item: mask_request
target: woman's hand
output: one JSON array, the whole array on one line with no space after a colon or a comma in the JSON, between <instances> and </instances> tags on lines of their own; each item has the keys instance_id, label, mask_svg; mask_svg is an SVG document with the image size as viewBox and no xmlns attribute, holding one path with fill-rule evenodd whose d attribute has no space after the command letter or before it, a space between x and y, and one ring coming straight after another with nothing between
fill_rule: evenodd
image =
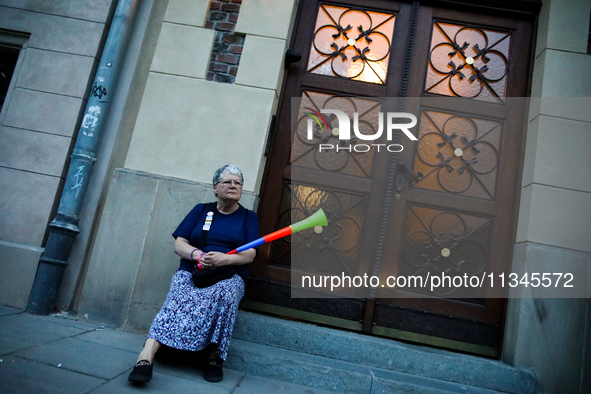
<instances>
[{"instance_id":1,"label":"woman's hand","mask_svg":"<svg viewBox=\"0 0 591 394\"><path fill-rule=\"evenodd\" d=\"M204 269L209 269L232 264L229 258L230 256L220 252L208 252L202 256L199 260Z\"/></svg>"},{"instance_id":2,"label":"woman's hand","mask_svg":"<svg viewBox=\"0 0 591 394\"><path fill-rule=\"evenodd\" d=\"M199 260L203 268L207 269L219 267L227 265L241 265L246 264L252 262L256 254L256 250L252 248L245 251L241 252L237 254L230 255L219 252L209 252L203 255Z\"/></svg>"}]
</instances>

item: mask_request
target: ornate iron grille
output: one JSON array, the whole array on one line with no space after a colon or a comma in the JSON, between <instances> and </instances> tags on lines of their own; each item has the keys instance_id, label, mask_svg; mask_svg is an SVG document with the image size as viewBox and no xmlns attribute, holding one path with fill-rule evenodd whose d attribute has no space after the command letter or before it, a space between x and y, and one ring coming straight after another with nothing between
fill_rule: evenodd
<instances>
[{"instance_id":1,"label":"ornate iron grille","mask_svg":"<svg viewBox=\"0 0 591 394\"><path fill-rule=\"evenodd\" d=\"M495 198L499 152L502 134L502 123L484 119L428 110L423 110L421 114L418 141L414 164L414 172L423 175L420 179L414 181L412 185L416 187L493 200Z\"/></svg>"},{"instance_id":2,"label":"ornate iron grille","mask_svg":"<svg viewBox=\"0 0 591 394\"><path fill-rule=\"evenodd\" d=\"M321 114L326 121L326 125L312 121L313 139L309 140L307 136L308 130L308 121L312 119L311 116L326 108L342 110L353 120L353 113L358 113L358 129L362 134L371 135L375 134L378 126L381 101L348 97L341 97L313 91L304 91L299 108L293 108L298 113L296 130L292 145L291 163L300 167L319 169L325 171L363 177L370 177L374 155L373 151L364 152L356 151L350 146L364 142L355 137L348 140L338 140L338 120L334 114ZM320 144L331 144L335 149L325 150L320 153Z\"/></svg>"},{"instance_id":3,"label":"ornate iron grille","mask_svg":"<svg viewBox=\"0 0 591 394\"><path fill-rule=\"evenodd\" d=\"M395 15L320 4L307 71L312 73L380 84L385 84L395 19Z\"/></svg>"},{"instance_id":4,"label":"ornate iron grille","mask_svg":"<svg viewBox=\"0 0 591 394\"><path fill-rule=\"evenodd\" d=\"M313 186L298 184L286 183L284 189L281 212L278 227L284 227L301 220L309 216L320 208L324 210L328 220L328 227L324 228L322 232L317 233L312 229L307 229L284 238L273 245L271 260L271 264L288 267L293 263L292 267L313 273L357 275L360 235L363 229L363 220L367 207L367 197L346 192ZM290 262L290 253L294 260Z\"/></svg>"},{"instance_id":5,"label":"ornate iron grille","mask_svg":"<svg viewBox=\"0 0 591 394\"><path fill-rule=\"evenodd\" d=\"M410 205L407 209L406 219L404 232L405 236L403 244L403 261L400 266L399 274L407 277L412 276L420 276L427 281L429 276L439 276L443 273L450 277L462 277L465 273L469 276L476 275L483 272L488 264L488 246L492 223L492 219ZM442 286L434 289L433 294L440 296L455 296L460 292L462 297L475 298L482 298L482 291L472 287L464 288L456 286ZM430 289L426 286L424 293L430 293ZM423 292L423 288L413 290Z\"/></svg>"},{"instance_id":6,"label":"ornate iron grille","mask_svg":"<svg viewBox=\"0 0 591 394\"><path fill-rule=\"evenodd\" d=\"M440 21L434 22L430 49L425 91L442 95L469 98L491 102L503 102L506 95L506 87L511 41L511 33L481 28L474 26L453 24Z\"/></svg>"}]
</instances>

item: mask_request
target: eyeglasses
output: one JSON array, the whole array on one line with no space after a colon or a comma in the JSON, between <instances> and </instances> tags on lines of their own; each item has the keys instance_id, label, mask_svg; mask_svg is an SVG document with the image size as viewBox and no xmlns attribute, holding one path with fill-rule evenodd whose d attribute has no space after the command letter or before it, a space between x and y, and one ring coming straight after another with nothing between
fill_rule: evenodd
<instances>
[{"instance_id":1,"label":"eyeglasses","mask_svg":"<svg viewBox=\"0 0 591 394\"><path fill-rule=\"evenodd\" d=\"M221 181L218 183L225 187L229 187L233 184L238 187L242 187L243 183L239 181L235 181L225 180L226 181Z\"/></svg>"}]
</instances>

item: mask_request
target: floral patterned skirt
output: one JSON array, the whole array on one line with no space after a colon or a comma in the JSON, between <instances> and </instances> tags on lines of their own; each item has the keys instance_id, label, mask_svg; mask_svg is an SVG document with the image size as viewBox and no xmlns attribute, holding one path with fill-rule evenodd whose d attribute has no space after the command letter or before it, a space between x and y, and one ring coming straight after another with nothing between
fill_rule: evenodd
<instances>
[{"instance_id":1,"label":"floral patterned skirt","mask_svg":"<svg viewBox=\"0 0 591 394\"><path fill-rule=\"evenodd\" d=\"M213 343L218 345L217 353L225 361L227 354L239 303L244 294L245 286L241 276L235 275L230 279L221 281L210 287L201 289L194 286L190 272L179 270L174 274L167 297L160 311L153 320L148 336L167 346L178 349L193 351L201 350Z\"/></svg>"}]
</instances>

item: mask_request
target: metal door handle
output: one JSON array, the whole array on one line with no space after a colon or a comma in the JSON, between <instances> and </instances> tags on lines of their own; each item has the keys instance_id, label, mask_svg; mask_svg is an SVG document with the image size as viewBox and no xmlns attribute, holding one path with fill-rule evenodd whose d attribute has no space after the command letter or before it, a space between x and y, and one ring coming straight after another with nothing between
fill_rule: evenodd
<instances>
[{"instance_id":1,"label":"metal door handle","mask_svg":"<svg viewBox=\"0 0 591 394\"><path fill-rule=\"evenodd\" d=\"M408 176L409 174L413 181L417 181L424 177L420 171L416 174L410 169L404 160L400 160L396 165L394 181L394 187L396 191L401 192L405 189L407 185Z\"/></svg>"}]
</instances>

